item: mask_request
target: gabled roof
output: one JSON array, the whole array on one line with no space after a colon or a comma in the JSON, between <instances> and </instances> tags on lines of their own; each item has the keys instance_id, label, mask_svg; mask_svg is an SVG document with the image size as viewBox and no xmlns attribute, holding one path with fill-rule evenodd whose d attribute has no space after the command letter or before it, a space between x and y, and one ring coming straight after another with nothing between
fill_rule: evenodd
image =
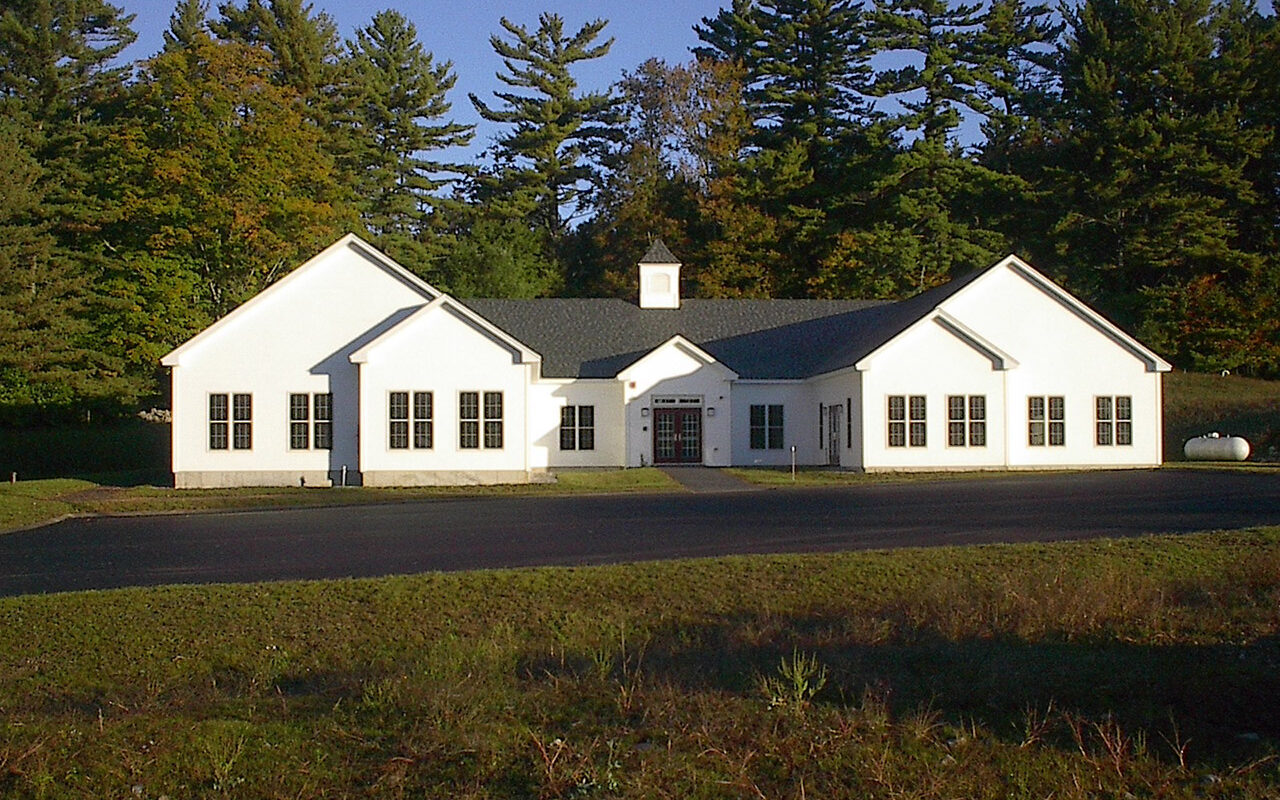
<instances>
[{"instance_id":1,"label":"gabled roof","mask_svg":"<svg viewBox=\"0 0 1280 800\"><path fill-rule=\"evenodd\" d=\"M286 288L319 264L345 249L349 249L388 273L422 295L425 302L437 298L442 293L354 234L347 234L319 253L224 316L164 356L161 360L163 366L177 366L184 355L210 339L250 311Z\"/></svg>"},{"instance_id":2,"label":"gabled roof","mask_svg":"<svg viewBox=\"0 0 1280 800\"><path fill-rule=\"evenodd\" d=\"M677 351L699 362L705 367L711 367L719 371L730 380L735 380L740 377L737 373L720 363L709 353L681 335L676 335L640 358L618 373L617 377L621 380L628 380L635 375L634 371L642 366L646 360L656 357L661 351L669 349Z\"/></svg>"},{"instance_id":3,"label":"gabled roof","mask_svg":"<svg viewBox=\"0 0 1280 800\"><path fill-rule=\"evenodd\" d=\"M442 294L351 354L348 359L353 363L366 363L374 351L387 342L399 336L417 320L434 313L450 313L510 352L518 363L534 362L540 360L539 354L460 302L448 295Z\"/></svg>"}]
</instances>

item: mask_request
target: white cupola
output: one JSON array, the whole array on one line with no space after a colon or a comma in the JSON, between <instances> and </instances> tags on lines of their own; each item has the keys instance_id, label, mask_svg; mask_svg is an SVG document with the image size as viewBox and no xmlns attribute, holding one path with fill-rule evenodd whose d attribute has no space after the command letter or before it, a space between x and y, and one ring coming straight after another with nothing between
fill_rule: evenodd
<instances>
[{"instance_id":1,"label":"white cupola","mask_svg":"<svg viewBox=\"0 0 1280 800\"><path fill-rule=\"evenodd\" d=\"M680 284L679 277L681 264L676 259L662 241L659 239L654 241L639 263L640 307L644 309L675 309L680 307Z\"/></svg>"}]
</instances>

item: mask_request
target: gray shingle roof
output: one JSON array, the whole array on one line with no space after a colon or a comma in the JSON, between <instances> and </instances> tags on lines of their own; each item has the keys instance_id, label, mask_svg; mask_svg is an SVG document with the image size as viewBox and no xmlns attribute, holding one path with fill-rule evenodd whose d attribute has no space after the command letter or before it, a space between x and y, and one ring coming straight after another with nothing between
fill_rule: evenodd
<instances>
[{"instance_id":1,"label":"gray shingle roof","mask_svg":"<svg viewBox=\"0 0 1280 800\"><path fill-rule=\"evenodd\" d=\"M661 239L656 239L650 246L639 262L646 264L676 264L681 262L673 255Z\"/></svg>"},{"instance_id":2,"label":"gray shingle roof","mask_svg":"<svg viewBox=\"0 0 1280 800\"><path fill-rule=\"evenodd\" d=\"M472 309L543 356L542 374L546 377L610 378L676 334L686 337L745 379L799 379L850 366L925 315L977 276L979 271L912 298L895 303L859 300L684 300L679 309L645 309L618 299L476 299L463 301Z\"/></svg>"}]
</instances>

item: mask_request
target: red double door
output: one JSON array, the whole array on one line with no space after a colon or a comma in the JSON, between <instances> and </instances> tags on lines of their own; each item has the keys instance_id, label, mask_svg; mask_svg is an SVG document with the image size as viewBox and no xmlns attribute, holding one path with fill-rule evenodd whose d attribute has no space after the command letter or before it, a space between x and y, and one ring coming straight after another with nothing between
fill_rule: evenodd
<instances>
[{"instance_id":1,"label":"red double door","mask_svg":"<svg viewBox=\"0 0 1280 800\"><path fill-rule=\"evenodd\" d=\"M685 464L702 462L702 408L655 408L653 422L653 444L654 462L658 464Z\"/></svg>"}]
</instances>

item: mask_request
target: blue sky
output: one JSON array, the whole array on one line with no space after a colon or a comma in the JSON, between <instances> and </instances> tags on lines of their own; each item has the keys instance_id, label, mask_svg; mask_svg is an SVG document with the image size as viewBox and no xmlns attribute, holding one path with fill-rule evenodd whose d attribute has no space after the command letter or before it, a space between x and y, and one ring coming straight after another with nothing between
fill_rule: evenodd
<instances>
[{"instance_id":1,"label":"blue sky","mask_svg":"<svg viewBox=\"0 0 1280 800\"><path fill-rule=\"evenodd\" d=\"M468 91L493 104L492 91L504 87L494 76L503 66L489 44L490 35L503 31L498 20L503 16L531 30L536 29L540 12L551 11L564 17L566 30L574 33L583 23L600 17L610 20L601 37L616 39L608 56L582 65L576 73L581 86L588 89L603 89L652 56L677 64L691 58L689 49L699 42L692 28L704 17L715 15L722 4L719 0L567 0L532 2L526 0L419 0L413 2L313 0L313 12L323 11L333 18L343 39L354 38L355 29L366 26L378 11L393 7L415 24L421 44L439 61L452 61L459 80L448 98L453 103L453 118L460 123L481 123L467 96ZM159 50L174 7L172 0L116 0L127 14L137 14L132 26L139 38L124 55L127 60L145 59ZM476 155L488 145L497 129L481 127L470 153ZM211 15L216 16L218 0L211 0Z\"/></svg>"}]
</instances>

